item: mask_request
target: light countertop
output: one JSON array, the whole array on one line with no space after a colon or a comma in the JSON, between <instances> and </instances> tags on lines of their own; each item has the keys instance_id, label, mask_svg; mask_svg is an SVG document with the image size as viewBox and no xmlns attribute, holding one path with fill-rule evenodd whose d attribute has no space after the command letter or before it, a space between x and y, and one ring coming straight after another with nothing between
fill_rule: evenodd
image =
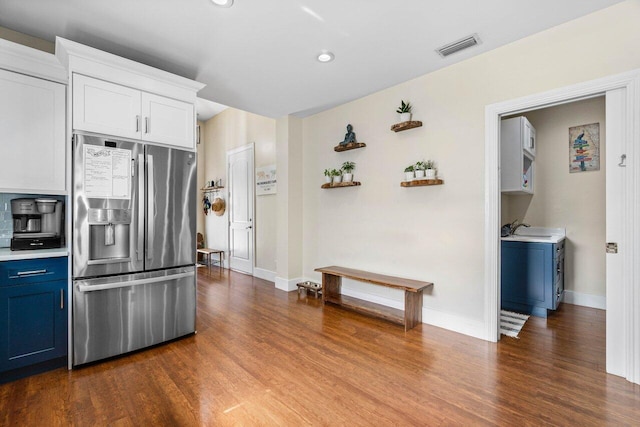
<instances>
[{"instance_id":1,"label":"light countertop","mask_svg":"<svg viewBox=\"0 0 640 427\"><path fill-rule=\"evenodd\" d=\"M10 248L0 248L0 261L7 261L20 260L33 259L57 257L64 257L69 255L69 252L68 248L45 249L33 250L29 250L11 251Z\"/></svg>"},{"instance_id":2,"label":"light countertop","mask_svg":"<svg viewBox=\"0 0 640 427\"><path fill-rule=\"evenodd\" d=\"M566 238L566 229L564 228L527 227L520 227L514 235L500 238L503 241L516 241L521 242L544 243L549 243L556 244L562 241Z\"/></svg>"}]
</instances>

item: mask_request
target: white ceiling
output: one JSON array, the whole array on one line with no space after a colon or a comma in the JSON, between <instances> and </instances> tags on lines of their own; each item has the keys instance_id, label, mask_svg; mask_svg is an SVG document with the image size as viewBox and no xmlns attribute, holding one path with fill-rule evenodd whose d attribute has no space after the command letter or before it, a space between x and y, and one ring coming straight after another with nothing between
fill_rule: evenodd
<instances>
[{"instance_id":1,"label":"white ceiling","mask_svg":"<svg viewBox=\"0 0 640 427\"><path fill-rule=\"evenodd\" d=\"M273 118L293 114L303 117L386 88L619 2L621 0L395 0L236 0L232 8L220 8L205 0L0 0L0 26L52 41L59 36L199 81L208 85L198 94L201 98ZM443 60L434 49L473 33L479 34L482 44ZM315 56L324 49L335 53L335 61L325 64L319 63Z\"/></svg>"}]
</instances>

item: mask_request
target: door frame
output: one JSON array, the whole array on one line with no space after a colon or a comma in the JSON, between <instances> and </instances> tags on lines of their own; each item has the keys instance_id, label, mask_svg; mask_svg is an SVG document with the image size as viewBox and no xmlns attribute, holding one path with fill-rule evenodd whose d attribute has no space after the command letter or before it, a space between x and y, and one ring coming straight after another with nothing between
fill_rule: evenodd
<instances>
[{"instance_id":1,"label":"door frame","mask_svg":"<svg viewBox=\"0 0 640 427\"><path fill-rule=\"evenodd\" d=\"M640 279L640 262L635 262L640 254L640 175L640 142L640 69L516 99L488 105L485 109L485 272L484 278L486 339L496 343L499 339L500 285L500 221L501 209L500 176L500 122L501 116L568 103L597 96L605 95L608 91L622 89L615 102L606 102L607 123L620 124L620 154L626 154L627 164L621 189L623 202L621 233L619 244L621 248L622 282L619 287L607 283L607 372L624 377L631 382L640 383ZM609 319L609 313L619 313L613 320ZM621 352L621 357L610 357Z\"/></svg>"},{"instance_id":2,"label":"door frame","mask_svg":"<svg viewBox=\"0 0 640 427\"><path fill-rule=\"evenodd\" d=\"M246 274L254 275L256 264L255 260L256 244L255 197L255 142L250 143L227 151L226 156L226 176L228 188L227 198L228 200L228 208L229 212L227 222L228 268L232 270L231 265L231 208L232 210L230 194L231 190L231 181L229 164L230 158L233 155L249 149L252 160L252 168L251 173L253 178L254 178L251 184L252 188L252 202L250 212L252 220L252 233L251 242L252 246L251 265L251 272Z\"/></svg>"}]
</instances>

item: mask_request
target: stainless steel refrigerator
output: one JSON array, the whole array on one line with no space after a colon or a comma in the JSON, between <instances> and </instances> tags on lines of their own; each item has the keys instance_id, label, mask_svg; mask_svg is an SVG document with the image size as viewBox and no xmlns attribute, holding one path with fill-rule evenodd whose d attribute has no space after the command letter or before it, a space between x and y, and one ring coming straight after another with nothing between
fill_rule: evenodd
<instances>
[{"instance_id":1,"label":"stainless steel refrigerator","mask_svg":"<svg viewBox=\"0 0 640 427\"><path fill-rule=\"evenodd\" d=\"M75 134L73 146L73 312L73 364L78 365L129 352L170 340L195 332L196 298L196 155L192 152L95 135Z\"/></svg>"}]
</instances>

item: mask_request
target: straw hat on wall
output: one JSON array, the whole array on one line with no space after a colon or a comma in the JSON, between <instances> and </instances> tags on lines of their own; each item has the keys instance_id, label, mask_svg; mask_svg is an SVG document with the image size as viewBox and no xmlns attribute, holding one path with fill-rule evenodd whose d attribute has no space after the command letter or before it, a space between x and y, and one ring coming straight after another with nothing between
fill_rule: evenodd
<instances>
[{"instance_id":1,"label":"straw hat on wall","mask_svg":"<svg viewBox=\"0 0 640 427\"><path fill-rule=\"evenodd\" d=\"M218 216L222 216L224 214L225 210L225 203L223 199L219 198L215 198L212 204L211 208L214 213Z\"/></svg>"}]
</instances>

